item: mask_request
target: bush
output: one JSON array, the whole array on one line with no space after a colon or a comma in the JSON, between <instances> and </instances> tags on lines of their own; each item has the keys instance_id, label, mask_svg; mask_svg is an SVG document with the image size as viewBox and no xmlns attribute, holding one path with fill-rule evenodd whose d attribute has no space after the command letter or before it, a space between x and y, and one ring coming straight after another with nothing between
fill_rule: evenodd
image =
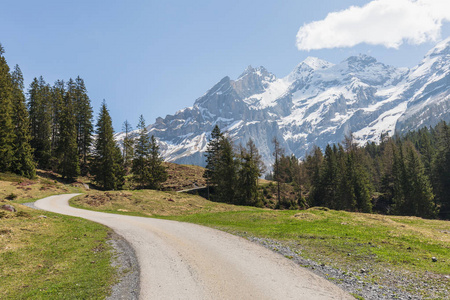
<instances>
[{"instance_id":1,"label":"bush","mask_svg":"<svg viewBox=\"0 0 450 300\"><path fill-rule=\"evenodd\" d=\"M31 218L31 215L28 213L24 211L20 211L16 213L17 218L18 217Z\"/></svg>"},{"instance_id":2,"label":"bush","mask_svg":"<svg viewBox=\"0 0 450 300\"><path fill-rule=\"evenodd\" d=\"M4 198L6 198L6 199L11 201L16 199L18 196L16 194L12 193Z\"/></svg>"}]
</instances>

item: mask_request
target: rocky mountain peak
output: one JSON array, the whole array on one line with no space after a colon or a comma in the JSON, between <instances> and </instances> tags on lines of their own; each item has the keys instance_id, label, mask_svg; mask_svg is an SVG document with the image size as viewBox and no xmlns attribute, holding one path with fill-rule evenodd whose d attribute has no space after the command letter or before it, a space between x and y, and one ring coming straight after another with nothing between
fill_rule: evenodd
<instances>
[{"instance_id":1,"label":"rocky mountain peak","mask_svg":"<svg viewBox=\"0 0 450 300\"><path fill-rule=\"evenodd\" d=\"M427 53L426 57L430 57L446 55L450 55L450 37L440 42L432 49Z\"/></svg>"},{"instance_id":2,"label":"rocky mountain peak","mask_svg":"<svg viewBox=\"0 0 450 300\"><path fill-rule=\"evenodd\" d=\"M240 75L236 81L232 81L232 85L237 94L243 99L255 93L262 92L272 82L276 80L276 76L268 71L262 66L255 68L248 66L244 72Z\"/></svg>"},{"instance_id":3,"label":"rocky mountain peak","mask_svg":"<svg viewBox=\"0 0 450 300\"><path fill-rule=\"evenodd\" d=\"M310 57L310 56L306 58L300 65L306 65L310 67L311 69L316 70L327 69L333 66L334 66L334 64L324 60L320 59L316 57Z\"/></svg>"},{"instance_id":4,"label":"rocky mountain peak","mask_svg":"<svg viewBox=\"0 0 450 300\"><path fill-rule=\"evenodd\" d=\"M349 69L363 69L371 66L378 63L376 59L373 57L369 56L365 54L360 54L356 56L352 56L345 60L345 61L348 65Z\"/></svg>"}]
</instances>

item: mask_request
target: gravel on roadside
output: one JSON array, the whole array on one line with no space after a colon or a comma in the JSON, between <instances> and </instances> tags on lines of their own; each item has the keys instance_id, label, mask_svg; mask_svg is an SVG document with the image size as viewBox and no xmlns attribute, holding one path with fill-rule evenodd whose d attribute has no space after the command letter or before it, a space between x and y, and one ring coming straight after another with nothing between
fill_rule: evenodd
<instances>
[{"instance_id":1,"label":"gravel on roadside","mask_svg":"<svg viewBox=\"0 0 450 300\"><path fill-rule=\"evenodd\" d=\"M343 289L353 295L357 295L367 300L376 299L399 299L403 300L416 299L424 299L419 295L410 293L394 286L388 286L375 283L368 280L362 280L363 274L360 272L367 272L370 270L362 270L359 272L346 272L337 268L321 263L316 262L310 259L303 258L298 251L294 251L289 247L277 241L269 239L254 237L245 234L241 236L253 242L263 246L292 260L297 264L308 269L318 275L329 280ZM407 287L416 284L416 282L409 282L409 280L404 278L398 278L398 275L393 274L392 282L396 279L401 282L402 286Z\"/></svg>"},{"instance_id":2,"label":"gravel on roadside","mask_svg":"<svg viewBox=\"0 0 450 300\"><path fill-rule=\"evenodd\" d=\"M124 238L113 231L111 231L108 242L115 250L115 254L112 263L113 266L118 268L119 281L112 287L111 295L106 299L111 300L123 299L130 300L136 300L139 298L140 284L140 275L137 257L134 250L128 242Z\"/></svg>"}]
</instances>

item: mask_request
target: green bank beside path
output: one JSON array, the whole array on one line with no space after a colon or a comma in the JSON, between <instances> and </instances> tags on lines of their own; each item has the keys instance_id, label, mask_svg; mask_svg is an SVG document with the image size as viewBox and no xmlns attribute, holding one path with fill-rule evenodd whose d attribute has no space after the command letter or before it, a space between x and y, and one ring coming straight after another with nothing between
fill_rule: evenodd
<instances>
[{"instance_id":1,"label":"green bank beside path","mask_svg":"<svg viewBox=\"0 0 450 300\"><path fill-rule=\"evenodd\" d=\"M114 251L108 243L110 229L104 226L86 220L33 209L20 204L56 194L72 193L83 191L76 184L70 185L65 185L53 179L39 177L34 180L25 179L15 175L0 173L0 207L4 205L12 205L18 212L10 212L0 208L0 299L104 299L110 292L110 288L115 282L117 278L117 272L110 264Z\"/></svg>"},{"instance_id":2,"label":"green bank beside path","mask_svg":"<svg viewBox=\"0 0 450 300\"><path fill-rule=\"evenodd\" d=\"M36 211L20 205L15 205L20 213L11 213L0 219L0 276L1 280L0 299L103 299L108 295L110 287L114 282L116 272L110 264L112 254L110 245L106 243L108 236L109 229L104 226L86 220L40 211Z\"/></svg>"}]
</instances>

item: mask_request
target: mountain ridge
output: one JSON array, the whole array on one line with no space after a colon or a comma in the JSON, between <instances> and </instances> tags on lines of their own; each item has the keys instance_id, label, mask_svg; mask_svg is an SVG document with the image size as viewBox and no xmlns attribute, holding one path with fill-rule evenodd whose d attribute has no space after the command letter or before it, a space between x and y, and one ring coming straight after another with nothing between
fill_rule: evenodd
<instances>
[{"instance_id":1,"label":"mountain ridge","mask_svg":"<svg viewBox=\"0 0 450 300\"><path fill-rule=\"evenodd\" d=\"M287 154L293 154L302 159L315 145L322 148L328 143L341 142L346 134L352 132L359 143L377 142L382 133L391 135L417 129L423 126L431 126L442 120L450 120L450 37L432 48L415 68L407 69L386 65L365 54L350 57L336 65L316 57L309 57L299 64L286 77L279 78L261 66L255 68L249 65L235 81L226 75L202 96L196 99L193 105L163 118L157 118L156 122L148 126L149 133L155 135L159 142L163 156L167 161L204 166L204 154L211 131L216 124L237 143L245 144L249 138L253 139L267 165L272 163L272 148L271 141L274 136L278 137ZM119 140L123 139L123 134L119 133L115 136Z\"/></svg>"}]
</instances>

